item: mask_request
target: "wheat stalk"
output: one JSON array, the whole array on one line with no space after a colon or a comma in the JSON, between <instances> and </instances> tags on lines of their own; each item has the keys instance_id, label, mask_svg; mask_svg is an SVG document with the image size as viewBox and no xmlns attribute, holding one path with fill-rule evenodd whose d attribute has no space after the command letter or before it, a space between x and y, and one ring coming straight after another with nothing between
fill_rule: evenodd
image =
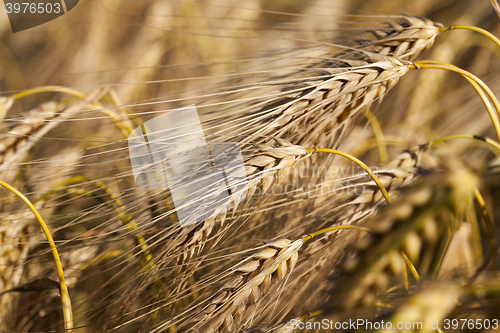
<instances>
[{"instance_id":1,"label":"wheat stalk","mask_svg":"<svg viewBox=\"0 0 500 333\"><path fill-rule=\"evenodd\" d=\"M0 99L0 119L3 118L10 108L15 100L18 100L24 97L36 94L50 92L63 93L82 99L86 98L86 94L71 88L60 86L41 86L22 91L7 98ZM133 131L133 123L131 117L127 114L125 118L123 113L120 115L113 110L105 107L97 100L90 103L90 106L107 116L109 120L113 122L125 138ZM106 89L109 90L110 98L107 98L110 100L116 105L114 99L116 99L116 94L110 89ZM115 107L118 111L122 111L120 106Z\"/></svg>"},{"instance_id":2,"label":"wheat stalk","mask_svg":"<svg viewBox=\"0 0 500 333\"><path fill-rule=\"evenodd\" d=\"M487 110L498 137L500 143L500 121L498 117L500 117L500 103L492 91L484 82L474 75L466 71L455 66L440 62L438 61L424 60L415 62L410 68L417 69L423 68L434 69L442 69L457 73L463 76L472 86L476 91L483 102ZM493 106L491 105L490 100L493 104Z\"/></svg>"},{"instance_id":3,"label":"wheat stalk","mask_svg":"<svg viewBox=\"0 0 500 333\"><path fill-rule=\"evenodd\" d=\"M371 235L359 242L355 248L356 256L347 258L341 265L345 271L336 279L336 284L332 292L334 296L329 303L332 311L336 312L360 306L371 306L375 301L377 291L385 291L389 283L388 272L401 277L406 271L405 264L400 254L405 253L410 262L417 264L416 268L420 274L425 276L430 272L435 274L442 256L443 247L438 245L441 241L446 243L446 237L440 237L449 230L456 230L455 221L460 220L464 215L464 211L472 202L472 196L477 179L472 173L460 168L455 164L453 169L447 174L437 174L426 177L417 185L408 189L398 202L384 209L380 215L365 225L372 231Z\"/></svg>"}]
</instances>

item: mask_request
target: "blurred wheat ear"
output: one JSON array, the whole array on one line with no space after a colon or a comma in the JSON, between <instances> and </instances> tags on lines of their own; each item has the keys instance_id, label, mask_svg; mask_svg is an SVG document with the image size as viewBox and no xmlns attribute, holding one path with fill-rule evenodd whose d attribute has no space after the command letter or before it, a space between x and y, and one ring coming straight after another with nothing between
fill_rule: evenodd
<instances>
[{"instance_id":1,"label":"blurred wheat ear","mask_svg":"<svg viewBox=\"0 0 500 333\"><path fill-rule=\"evenodd\" d=\"M376 15L335 8L327 0L296 6L287 2L216 3L212 1L188 3L158 1L117 3L103 11L99 2L87 1L88 10L67 35L60 28L57 43L51 34L40 33L41 42L34 43L29 35L11 45L10 37L4 42L30 74L29 81L99 88L86 95L68 87L32 95L33 89L7 93L0 100L0 181L12 180L40 209L54 233L75 310L75 325L82 332L292 332L289 320L369 318L374 321L423 321L447 318L495 318L500 298L498 277L483 250L496 251L495 212L488 214L498 199L498 179L490 152L467 146L438 146L435 137L474 138L491 135L491 126L479 111L481 105L450 79L443 90L424 77L420 84L409 71L428 50L431 58L459 64L470 72L499 71L477 44L464 55L456 50L472 43L447 35L435 46L436 37L448 29L427 18L408 15ZM181 228L169 189L147 190L135 186L124 136L144 121L187 104L197 104L207 141L239 143L242 149L248 192L231 193L232 204L219 206L207 220ZM31 217L6 194L0 206L0 318L2 331L58 331L64 326L46 244ZM11 87L17 64L0 43L2 84ZM479 24L491 23L490 4L474 3L467 18ZM406 116L411 99L438 105L431 111L418 107L419 124ZM453 20L443 14L442 4L424 0L418 3L436 18ZM384 144L391 158L380 164L372 148ZM341 151L366 168L318 152ZM363 112L376 118L380 128L372 130L361 117ZM488 97L495 105L495 79L484 77L493 89ZM353 1L352 7L366 9L373 1ZM468 3L464 0L452 0L446 11ZM276 185L290 185L291 191L274 193ZM37 51L37 60L30 59L34 49L30 44L47 46ZM414 92L421 86L432 86L432 94ZM477 216L490 217L493 222L483 227ZM76 52L60 52L62 45L73 45ZM107 20L124 14L127 24ZM241 51L242 59L232 59L232 48ZM473 191L483 200L474 207ZM374 144L373 133L383 133ZM340 191L328 191L333 183ZM497 149L499 144L483 139Z\"/></svg>"}]
</instances>

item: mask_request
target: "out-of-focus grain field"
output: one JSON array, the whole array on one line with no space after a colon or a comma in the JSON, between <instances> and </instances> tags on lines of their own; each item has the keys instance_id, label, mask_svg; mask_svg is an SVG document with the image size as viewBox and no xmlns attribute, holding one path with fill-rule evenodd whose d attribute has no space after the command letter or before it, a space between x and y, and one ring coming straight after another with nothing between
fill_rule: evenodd
<instances>
[{"instance_id":1,"label":"out-of-focus grain field","mask_svg":"<svg viewBox=\"0 0 500 333\"><path fill-rule=\"evenodd\" d=\"M500 105L494 96L499 96L500 45L477 32L458 28L475 26L500 37L500 18L490 0L408 0L258 1L82 0L72 11L43 25L12 34L6 11L0 9L0 192L0 332L250 332L417 331L434 332L491 331L499 329L500 282L498 252L500 203ZM195 104L207 142L235 142L241 148L248 192L239 195L233 192L231 205L219 207L199 223L181 227L170 188L148 189L136 185L126 142L132 131L155 117ZM342 327L348 321L370 321L372 326Z\"/></svg>"}]
</instances>

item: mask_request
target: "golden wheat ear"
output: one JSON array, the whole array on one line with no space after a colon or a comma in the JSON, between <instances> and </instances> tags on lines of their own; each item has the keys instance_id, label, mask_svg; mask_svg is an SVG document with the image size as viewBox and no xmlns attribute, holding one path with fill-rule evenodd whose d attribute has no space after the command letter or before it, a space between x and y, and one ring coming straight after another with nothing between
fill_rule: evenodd
<instances>
[{"instance_id":1,"label":"golden wheat ear","mask_svg":"<svg viewBox=\"0 0 500 333\"><path fill-rule=\"evenodd\" d=\"M407 71L410 64L397 58L385 56L375 53L352 50L344 53L333 55L331 59L318 63L315 67L321 68L322 74L321 79L309 80L308 84L299 91L295 90L292 96L283 98L279 101L269 101L281 106L275 107L268 114L273 117L255 134L282 138L301 146L336 147L341 141L350 125L352 119L359 111L372 105L374 101L379 100L390 90Z\"/></svg>"},{"instance_id":2,"label":"golden wheat ear","mask_svg":"<svg viewBox=\"0 0 500 333\"><path fill-rule=\"evenodd\" d=\"M235 317L243 315L250 304L258 302L262 294L268 290L274 279L281 281L285 279L295 266L298 260L298 251L301 247L304 241L300 239L293 241L286 239L280 239L269 243L263 248L257 251L234 268L234 277L223 285L220 292L213 297L208 305L204 307L194 321L199 321L195 326L199 327L202 326L201 331L206 332L219 332L225 330L232 331Z\"/></svg>"},{"instance_id":3,"label":"golden wheat ear","mask_svg":"<svg viewBox=\"0 0 500 333\"><path fill-rule=\"evenodd\" d=\"M396 57L403 60L414 61L433 46L436 38L442 31L443 25L426 18L407 15L402 15L399 19L395 18L387 22L388 28L382 28L369 30L373 38L368 38L357 41L358 43L366 48L366 50L376 52L380 54Z\"/></svg>"},{"instance_id":4,"label":"golden wheat ear","mask_svg":"<svg viewBox=\"0 0 500 333\"><path fill-rule=\"evenodd\" d=\"M2 164L10 159L21 146L28 141L31 136L49 119L53 117L56 113L62 110L60 106L55 102L47 102L42 104L27 112L24 118L16 125L12 128L0 134L0 164Z\"/></svg>"}]
</instances>

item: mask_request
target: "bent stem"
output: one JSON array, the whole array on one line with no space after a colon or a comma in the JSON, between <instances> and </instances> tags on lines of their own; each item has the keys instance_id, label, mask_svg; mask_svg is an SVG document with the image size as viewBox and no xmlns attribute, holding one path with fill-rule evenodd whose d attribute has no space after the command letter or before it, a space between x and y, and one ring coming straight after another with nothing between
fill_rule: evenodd
<instances>
[{"instance_id":1,"label":"bent stem","mask_svg":"<svg viewBox=\"0 0 500 333\"><path fill-rule=\"evenodd\" d=\"M74 193L88 196L92 196L93 194L82 189L76 189L72 191L68 191L68 189L58 189L64 186L72 183L83 182L87 182L92 184L104 192L110 198L112 203L101 198L103 203L113 208L119 218L121 219L122 223L129 232L134 233L135 244L140 248L140 253L143 253L144 257L141 263L145 268L147 270L152 269L154 265L152 261L152 256L144 236L138 233L138 227L132 216L126 213L126 207L121 199L110 190L108 188L105 184L82 176L76 176L65 180L54 186L54 189L45 194L34 202L35 203L46 198L50 195L61 191ZM82 267L81 269L84 269L94 262L101 259L104 255L96 257L96 258Z\"/></svg>"},{"instance_id":2,"label":"bent stem","mask_svg":"<svg viewBox=\"0 0 500 333\"><path fill-rule=\"evenodd\" d=\"M38 221L47 239L53 255L59 280L63 313L64 322L65 330L71 333L73 332L73 318L70 299L68 291L65 282L63 270L59 256L58 252L53 239L48 228L43 219L31 202L19 191L8 184L0 180L0 185L4 187L13 193L26 203Z\"/></svg>"},{"instance_id":3,"label":"bent stem","mask_svg":"<svg viewBox=\"0 0 500 333\"><path fill-rule=\"evenodd\" d=\"M87 95L79 91L69 88L61 86L41 86L35 88L20 92L16 94L12 95L12 97L14 100L22 98L31 95L44 92L52 92L63 93L82 99ZM99 102L95 102L89 105L95 108L97 108L100 112L109 117L109 118L119 130L124 137L128 137L133 130L133 129L124 122L118 119L118 114L108 109Z\"/></svg>"},{"instance_id":4,"label":"bent stem","mask_svg":"<svg viewBox=\"0 0 500 333\"><path fill-rule=\"evenodd\" d=\"M459 135L454 135L448 136L441 138L428 142L425 146L434 146L440 143L456 139L469 139L481 141L487 143L490 147L494 148L495 153L500 153L500 144L488 138L480 136L468 134L457 134Z\"/></svg>"},{"instance_id":5,"label":"bent stem","mask_svg":"<svg viewBox=\"0 0 500 333\"><path fill-rule=\"evenodd\" d=\"M321 152L326 153L330 153L342 156L352 161L358 165L365 170L372 179L377 185L382 193L387 203L391 204L392 202L387 191L381 182L372 170L365 164L362 161L351 155L337 150L325 148L307 148L306 151L312 153Z\"/></svg>"},{"instance_id":6,"label":"bent stem","mask_svg":"<svg viewBox=\"0 0 500 333\"><path fill-rule=\"evenodd\" d=\"M500 104L491 90L485 83L476 76L469 72L452 65L436 61L429 60L415 61L414 64L409 67L411 69L418 69L422 68L433 69L439 69L446 70L457 73L461 75L468 80L468 81L476 91L483 102L488 112L500 142L500 122L497 116L500 117ZM493 102L494 108L492 108L491 104L488 100L488 98ZM487 98L485 95L486 92Z\"/></svg>"},{"instance_id":7,"label":"bent stem","mask_svg":"<svg viewBox=\"0 0 500 333\"><path fill-rule=\"evenodd\" d=\"M332 231L344 229L352 229L359 230L367 232L371 232L372 231L368 228L354 225L343 225L339 226L335 226L319 230L310 234L303 236L302 239L303 242L306 242L315 237L322 234Z\"/></svg>"},{"instance_id":8,"label":"bent stem","mask_svg":"<svg viewBox=\"0 0 500 333\"><path fill-rule=\"evenodd\" d=\"M481 214L485 223L489 244L489 248L493 270L497 270L496 253L496 243L494 235L494 226L491 218L486 208L485 202L479 190L475 187L474 193L476 200L480 208ZM440 143L450 140L455 139L470 139L482 141L490 145L497 153L500 152L500 144L499 144L488 138L483 137L474 135L462 134L464 135L454 135L446 137L441 138L427 143L428 146L433 146Z\"/></svg>"},{"instance_id":9,"label":"bent stem","mask_svg":"<svg viewBox=\"0 0 500 333\"><path fill-rule=\"evenodd\" d=\"M477 27L473 26L457 25L456 26L452 26L445 28L441 28L440 27L439 32L444 32L454 30L468 30L472 31L477 32L485 36L491 40L499 47L500 47L500 40L494 35L488 31L484 29Z\"/></svg>"},{"instance_id":10,"label":"bent stem","mask_svg":"<svg viewBox=\"0 0 500 333\"><path fill-rule=\"evenodd\" d=\"M125 114L129 115L128 116L136 126L141 126L143 123L140 118L133 113L129 108L124 106L123 103L114 89L110 89L109 91L110 101L119 109L123 110Z\"/></svg>"}]
</instances>

